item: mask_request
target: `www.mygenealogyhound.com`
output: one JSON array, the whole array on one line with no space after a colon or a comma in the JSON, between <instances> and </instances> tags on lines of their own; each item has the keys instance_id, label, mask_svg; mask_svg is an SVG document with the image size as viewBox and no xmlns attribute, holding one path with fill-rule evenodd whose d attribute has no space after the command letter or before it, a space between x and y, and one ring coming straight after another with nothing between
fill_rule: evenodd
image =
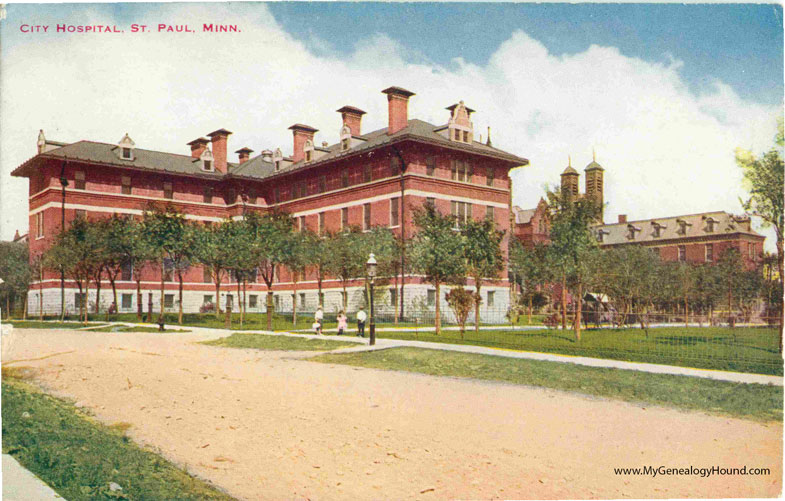
<instances>
[{"instance_id":1,"label":"www.mygenealogyhound.com","mask_svg":"<svg viewBox=\"0 0 785 501\"><path fill-rule=\"evenodd\" d=\"M770 468L754 468L745 466L740 468L725 468L718 466L699 468L692 466L684 468L670 468L663 465L657 467L648 465L641 468L614 468L615 475L643 475L655 477L658 476L693 476L708 477L714 475L726 476L731 475L771 475Z\"/></svg>"}]
</instances>

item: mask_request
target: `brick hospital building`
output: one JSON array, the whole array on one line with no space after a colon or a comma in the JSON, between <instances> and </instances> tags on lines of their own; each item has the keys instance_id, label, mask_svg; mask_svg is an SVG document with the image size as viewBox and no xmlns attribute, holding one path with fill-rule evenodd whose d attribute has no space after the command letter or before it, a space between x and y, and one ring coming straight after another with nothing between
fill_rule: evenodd
<instances>
[{"instance_id":1,"label":"brick hospital building","mask_svg":"<svg viewBox=\"0 0 785 501\"><path fill-rule=\"evenodd\" d=\"M149 202L170 203L191 221L212 222L241 217L244 211L267 212L277 208L293 216L297 226L321 233L356 226L366 229L376 226L388 227L408 240L415 232L412 210L429 202L442 212L463 219L491 218L506 236L511 235L511 168L528 164L528 160L495 148L476 134L470 117L474 111L462 102L447 107L445 125L436 125L408 117L408 104L414 93L394 86L383 91L388 103L388 127L373 132L362 131L363 110L349 105L338 108L334 129L323 134L330 141L318 141L316 128L299 123L292 125L291 155L267 148L255 157L247 146L236 150L236 162L228 158L230 131L220 128L199 139L183 138L183 154L149 150L135 143L127 134L116 144L85 140L69 143L51 141L39 134L36 155L12 171L14 176L29 178L30 257L39 255L53 244L60 229L63 206L66 224L79 215L92 220L117 215L141 216ZM304 311L314 310L318 302L314 272L306 270L294 290L290 271L283 269L273 289L277 311L291 311L293 300ZM185 273L184 311L197 312L203 303L236 301L236 287L229 281L223 284L222 298L215 298L211 277L196 265ZM482 315L488 320L501 320L509 304L507 276L498 276L483 285ZM50 271L30 289L28 310L37 313L40 293L47 313L60 312L60 274ZM404 303L435 304L435 289L417 275L404 276ZM118 283L119 312L136 312L135 283L129 266ZM146 299L152 293L154 305L159 303L160 270L149 268L141 277ZM332 312L341 306L341 289L338 280L324 281L325 309ZM247 311L264 311L265 285L260 281L249 286ZM177 284L173 276L166 278L165 306L177 310ZM73 314L80 298L75 282L66 281L66 309ZM379 309L390 311L402 296L391 284ZM362 301L362 280L356 280L349 289L350 311ZM105 309L112 303L108 282L102 286L100 302ZM87 302L96 302L93 285ZM63 191L61 177L68 183Z\"/></svg>"}]
</instances>

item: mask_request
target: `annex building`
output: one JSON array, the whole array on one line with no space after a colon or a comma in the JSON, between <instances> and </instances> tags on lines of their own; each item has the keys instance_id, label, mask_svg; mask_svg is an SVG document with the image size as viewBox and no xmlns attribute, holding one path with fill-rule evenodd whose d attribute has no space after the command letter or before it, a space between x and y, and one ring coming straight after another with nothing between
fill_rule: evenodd
<instances>
[{"instance_id":1,"label":"annex building","mask_svg":"<svg viewBox=\"0 0 785 501\"><path fill-rule=\"evenodd\" d=\"M667 216L628 222L626 215L619 215L616 223L605 223L603 218L593 229L599 246L606 249L628 245L641 245L654 249L662 260L686 262L696 264L715 262L727 248L737 248L748 269L753 269L762 263L764 237L753 230L749 217L735 215L722 211L714 211L687 215ZM526 246L548 242L548 204L542 198L536 208L525 210L513 206L515 225L514 235ZM561 175L561 189L576 197L594 197L600 205L604 202L604 168L593 159L585 168L585 192L579 193L580 175L570 164Z\"/></svg>"},{"instance_id":2,"label":"annex building","mask_svg":"<svg viewBox=\"0 0 785 501\"><path fill-rule=\"evenodd\" d=\"M237 148L234 162L228 158L230 131L222 128L196 139L184 138L183 153L153 151L136 144L127 133L117 144L85 140L69 143L51 141L40 132L36 155L17 167L12 175L29 179L29 240L31 259L45 252L63 226L79 215L93 220L119 214L141 217L148 202L169 203L191 220L206 223L241 217L245 211L283 210L295 218L297 227L321 233L356 226L366 229L382 225L409 240L415 232L411 211L427 203L460 219L492 219L507 236L512 235L510 169L528 164L528 160L493 147L490 140L479 141L470 117L474 111L461 101L446 108L444 124L433 124L408 117L408 104L414 93L398 87L382 90L388 103L388 127L368 132L362 129L363 110L350 105L338 108L334 129L323 134L324 140L317 139L318 129L301 123L292 124L291 154L279 148L265 149L255 156L249 147ZM295 300L300 311L313 311L318 303L316 278L312 270L280 270L273 291L277 311L290 311ZM196 265L186 272L183 311L196 312L204 303L219 301L222 306L235 300L236 288L229 279L216 299L210 274ZM376 311L391 311L395 303L435 305L435 290L418 275L406 275L398 278L399 287L390 286L385 300ZM483 284L482 317L497 322L509 305L509 284L505 274ZM60 275L50 271L30 289L28 309L31 314L37 313L41 293L46 313L60 312ZM129 266L118 283L119 312L137 311L134 277ZM340 309L342 295L339 281L327 279L323 284L325 311ZM145 303L151 293L155 304L159 304L161 271L152 268L144 271ZM249 285L247 311L265 311L263 296L268 288L260 281ZM168 275L164 303L172 312L177 309L177 281ZM75 312L80 299L75 283L66 281L66 311ZM112 301L107 282L98 299L92 286L87 304L99 303L107 309ZM355 280L349 289L350 312L362 299L363 280ZM292 272L301 273L294 293Z\"/></svg>"}]
</instances>

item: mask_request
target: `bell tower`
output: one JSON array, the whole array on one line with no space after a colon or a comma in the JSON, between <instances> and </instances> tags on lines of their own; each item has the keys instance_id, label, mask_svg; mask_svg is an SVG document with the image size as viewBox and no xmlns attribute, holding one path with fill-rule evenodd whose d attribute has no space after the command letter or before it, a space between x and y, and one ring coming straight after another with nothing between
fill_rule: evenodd
<instances>
[{"instance_id":1,"label":"bell tower","mask_svg":"<svg viewBox=\"0 0 785 501\"><path fill-rule=\"evenodd\" d=\"M596 162L596 156L593 151L593 161L585 167L585 189L586 197L594 199L600 205L600 223L604 222L604 170L602 166Z\"/></svg>"},{"instance_id":2,"label":"bell tower","mask_svg":"<svg viewBox=\"0 0 785 501\"><path fill-rule=\"evenodd\" d=\"M579 194L579 174L571 165L571 159L568 155L568 165L561 175L561 188L562 194L572 198L574 200L578 198Z\"/></svg>"}]
</instances>

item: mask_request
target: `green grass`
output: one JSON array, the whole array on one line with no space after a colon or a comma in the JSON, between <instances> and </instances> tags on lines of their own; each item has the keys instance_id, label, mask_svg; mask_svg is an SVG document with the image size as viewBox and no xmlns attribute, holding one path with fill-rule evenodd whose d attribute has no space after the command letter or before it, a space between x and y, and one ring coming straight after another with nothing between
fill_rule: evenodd
<instances>
[{"instance_id":1,"label":"green grass","mask_svg":"<svg viewBox=\"0 0 785 501\"><path fill-rule=\"evenodd\" d=\"M656 374L624 370L600 368L561 363L515 359L502 357L406 347L375 351L340 354L322 354L308 360L314 361L371 368L405 371L440 376L470 378L536 386L640 403L653 404L687 410L693 410L763 421L782 421L783 387L754 384L740 384L693 377Z\"/></svg>"},{"instance_id":2,"label":"green grass","mask_svg":"<svg viewBox=\"0 0 785 501\"><path fill-rule=\"evenodd\" d=\"M27 329L78 329L86 327L105 325L104 323L97 323L85 324L77 322L66 322L34 321L18 321L14 320L12 321L2 323L9 323L16 328Z\"/></svg>"},{"instance_id":3,"label":"green grass","mask_svg":"<svg viewBox=\"0 0 785 501\"><path fill-rule=\"evenodd\" d=\"M778 331L772 328L756 327L740 327L736 328L720 327L665 327L649 329L648 337L643 330L635 328L619 329L596 329L583 331L581 341L575 341L573 332L550 329L519 331L482 331L475 333L473 329L467 329L462 340L460 331L444 331L438 336L433 332L377 331L377 337L384 338L486 346L540 352L672 365L719 370L778 375L783 375L783 364L778 347Z\"/></svg>"},{"instance_id":4,"label":"green grass","mask_svg":"<svg viewBox=\"0 0 785 501\"><path fill-rule=\"evenodd\" d=\"M115 325L113 326L108 326L91 329L88 330L91 332L126 332L149 333L155 333L162 332L156 327L134 326ZM190 330L165 328L164 332L171 332L184 333L191 332Z\"/></svg>"},{"instance_id":5,"label":"green grass","mask_svg":"<svg viewBox=\"0 0 785 501\"><path fill-rule=\"evenodd\" d=\"M236 333L227 337L201 343L202 344L235 348L250 348L264 350L289 351L324 351L347 347L358 346L360 343L338 341L323 339L304 338L281 335L273 335L242 333Z\"/></svg>"},{"instance_id":6,"label":"green grass","mask_svg":"<svg viewBox=\"0 0 785 501\"><path fill-rule=\"evenodd\" d=\"M43 394L23 382L5 377L2 384L2 451L11 455L48 484L59 494L70 501L103 499L162 500L229 500L233 499L206 483L190 476L161 457L134 444L123 433L129 424L119 423L110 427L100 424L62 400ZM112 492L109 487L110 482L120 484L122 491Z\"/></svg>"}]
</instances>

